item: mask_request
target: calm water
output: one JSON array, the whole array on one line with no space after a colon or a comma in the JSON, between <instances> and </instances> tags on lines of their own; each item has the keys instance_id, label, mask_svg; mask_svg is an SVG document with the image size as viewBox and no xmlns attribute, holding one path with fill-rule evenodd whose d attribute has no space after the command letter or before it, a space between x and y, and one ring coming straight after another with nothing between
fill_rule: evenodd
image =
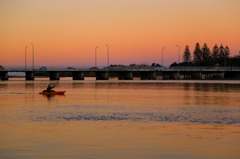
<instances>
[{"instance_id":1,"label":"calm water","mask_svg":"<svg viewBox=\"0 0 240 159\"><path fill-rule=\"evenodd\" d=\"M8 159L33 159L43 158L56 159L74 158L93 159L97 158L110 159L118 159L126 158L135 159L184 158L233 158L240 159L240 81L119 81L114 80L106 81L96 81L92 80L84 81L74 81L67 79L61 79L55 90L66 90L65 96L57 96L49 97L37 94L41 91L46 88L49 82L47 79L37 79L34 81L25 81L22 79L13 79L9 81L0 81L0 158Z\"/></svg>"}]
</instances>

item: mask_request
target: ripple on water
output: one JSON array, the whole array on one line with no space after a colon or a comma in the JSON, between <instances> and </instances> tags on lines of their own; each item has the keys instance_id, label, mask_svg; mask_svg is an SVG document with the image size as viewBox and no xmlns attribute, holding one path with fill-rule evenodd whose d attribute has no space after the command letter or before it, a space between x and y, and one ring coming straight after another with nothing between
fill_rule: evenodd
<instances>
[{"instance_id":1,"label":"ripple on water","mask_svg":"<svg viewBox=\"0 0 240 159\"><path fill-rule=\"evenodd\" d=\"M65 107L56 107L50 110L45 110L45 112L38 111L37 115L34 111L30 118L35 121L79 121L83 120L106 121L145 121L168 122L175 122L198 123L206 123L223 124L221 123L230 124L236 124L240 123L240 110L232 108L233 109L213 108L195 108L187 109L183 107L177 107L179 108L174 107L166 109L162 108L151 108L151 110L145 110L147 109L128 107L129 108L119 106L112 108L109 106L88 107L84 106L69 106Z\"/></svg>"}]
</instances>

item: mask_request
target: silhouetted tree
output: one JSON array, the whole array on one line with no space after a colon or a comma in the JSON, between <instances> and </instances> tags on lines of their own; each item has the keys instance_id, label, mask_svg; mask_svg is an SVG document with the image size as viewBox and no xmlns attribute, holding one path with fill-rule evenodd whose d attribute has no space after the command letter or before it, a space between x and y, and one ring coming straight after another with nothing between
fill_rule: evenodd
<instances>
[{"instance_id":1,"label":"silhouetted tree","mask_svg":"<svg viewBox=\"0 0 240 159\"><path fill-rule=\"evenodd\" d=\"M170 67L175 67L179 66L177 62L175 62L171 64Z\"/></svg>"},{"instance_id":2,"label":"silhouetted tree","mask_svg":"<svg viewBox=\"0 0 240 159\"><path fill-rule=\"evenodd\" d=\"M229 58L230 52L230 50L228 46L227 45L224 49L224 53L226 58Z\"/></svg>"},{"instance_id":3,"label":"silhouetted tree","mask_svg":"<svg viewBox=\"0 0 240 159\"><path fill-rule=\"evenodd\" d=\"M188 45L186 45L183 56L183 62L179 64L178 64L175 62L170 65L170 67L177 66L216 66L216 64L219 64L221 66L236 66L240 67L240 52L239 50L239 55L232 57L230 57L230 50L228 46L224 47L223 47L222 43L220 47L219 48L217 44L215 44L211 52L206 43L205 42L201 49L199 43L196 43L195 49L193 53L193 59L191 62L191 53L190 53Z\"/></svg>"},{"instance_id":4,"label":"silhouetted tree","mask_svg":"<svg viewBox=\"0 0 240 159\"><path fill-rule=\"evenodd\" d=\"M234 56L229 58L228 60L229 62L228 61L228 66L234 66L234 67L238 66L239 68L240 64L240 55L236 56Z\"/></svg>"},{"instance_id":5,"label":"silhouetted tree","mask_svg":"<svg viewBox=\"0 0 240 159\"><path fill-rule=\"evenodd\" d=\"M227 45L224 49L224 63L225 67L227 64L228 58L229 60L230 50L228 46Z\"/></svg>"},{"instance_id":6,"label":"silhouetted tree","mask_svg":"<svg viewBox=\"0 0 240 159\"><path fill-rule=\"evenodd\" d=\"M214 47L213 46L212 55L212 59L213 65L216 65L219 61L219 49L216 43Z\"/></svg>"},{"instance_id":7,"label":"silhouetted tree","mask_svg":"<svg viewBox=\"0 0 240 159\"><path fill-rule=\"evenodd\" d=\"M196 65L197 65L201 64L202 60L202 51L200 47L199 43L196 43L195 49L193 53L194 53L194 60L193 60L195 64Z\"/></svg>"},{"instance_id":8,"label":"silhouetted tree","mask_svg":"<svg viewBox=\"0 0 240 159\"><path fill-rule=\"evenodd\" d=\"M187 63L191 62L191 54L189 48L188 44L187 46L186 44L185 50L183 56L183 62L185 63Z\"/></svg>"},{"instance_id":9,"label":"silhouetted tree","mask_svg":"<svg viewBox=\"0 0 240 159\"><path fill-rule=\"evenodd\" d=\"M224 66L224 62L225 58L224 48L222 44L221 45L219 48L219 64L223 66Z\"/></svg>"},{"instance_id":10,"label":"silhouetted tree","mask_svg":"<svg viewBox=\"0 0 240 159\"><path fill-rule=\"evenodd\" d=\"M207 45L205 42L202 48L202 64L205 66L210 64L210 59L211 61L210 56L211 58L210 50Z\"/></svg>"}]
</instances>

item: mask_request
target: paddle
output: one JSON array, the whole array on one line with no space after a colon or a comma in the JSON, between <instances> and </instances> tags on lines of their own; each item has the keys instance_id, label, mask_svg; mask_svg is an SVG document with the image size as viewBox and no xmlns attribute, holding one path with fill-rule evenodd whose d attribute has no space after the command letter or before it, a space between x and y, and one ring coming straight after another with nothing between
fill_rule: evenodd
<instances>
[{"instance_id":1,"label":"paddle","mask_svg":"<svg viewBox=\"0 0 240 159\"><path fill-rule=\"evenodd\" d=\"M55 84L54 83L52 87L55 87L59 82L58 80ZM52 85L50 84L49 84L50 86Z\"/></svg>"},{"instance_id":2,"label":"paddle","mask_svg":"<svg viewBox=\"0 0 240 159\"><path fill-rule=\"evenodd\" d=\"M58 80L53 86L55 87L59 82Z\"/></svg>"}]
</instances>

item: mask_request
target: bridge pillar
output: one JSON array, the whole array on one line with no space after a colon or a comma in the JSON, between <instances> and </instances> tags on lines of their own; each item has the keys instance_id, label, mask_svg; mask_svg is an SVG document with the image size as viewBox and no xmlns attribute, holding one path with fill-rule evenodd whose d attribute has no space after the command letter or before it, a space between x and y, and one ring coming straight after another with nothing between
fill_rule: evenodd
<instances>
[{"instance_id":1,"label":"bridge pillar","mask_svg":"<svg viewBox=\"0 0 240 159\"><path fill-rule=\"evenodd\" d=\"M208 75L208 79L213 79L213 73L211 73Z\"/></svg>"},{"instance_id":2,"label":"bridge pillar","mask_svg":"<svg viewBox=\"0 0 240 159\"><path fill-rule=\"evenodd\" d=\"M221 79L224 79L225 77L225 73L223 71L221 74Z\"/></svg>"},{"instance_id":3,"label":"bridge pillar","mask_svg":"<svg viewBox=\"0 0 240 159\"><path fill-rule=\"evenodd\" d=\"M133 80L133 73L130 71L120 71L122 72L118 72L118 79L121 80Z\"/></svg>"},{"instance_id":4,"label":"bridge pillar","mask_svg":"<svg viewBox=\"0 0 240 159\"><path fill-rule=\"evenodd\" d=\"M52 72L49 72L50 80L59 80L60 79L59 72L54 72L56 71Z\"/></svg>"},{"instance_id":5,"label":"bridge pillar","mask_svg":"<svg viewBox=\"0 0 240 159\"><path fill-rule=\"evenodd\" d=\"M108 80L109 79L108 72L106 71L97 71L95 72L96 74L96 80Z\"/></svg>"},{"instance_id":6,"label":"bridge pillar","mask_svg":"<svg viewBox=\"0 0 240 159\"><path fill-rule=\"evenodd\" d=\"M156 72L152 71L143 71L145 72L140 72L140 76L141 80L156 80Z\"/></svg>"},{"instance_id":7,"label":"bridge pillar","mask_svg":"<svg viewBox=\"0 0 240 159\"><path fill-rule=\"evenodd\" d=\"M167 80L170 79L169 74L163 74L162 77L163 80Z\"/></svg>"},{"instance_id":8,"label":"bridge pillar","mask_svg":"<svg viewBox=\"0 0 240 159\"><path fill-rule=\"evenodd\" d=\"M202 73L200 72L193 72L192 75L193 80L194 79L199 79L197 80L202 79Z\"/></svg>"},{"instance_id":9,"label":"bridge pillar","mask_svg":"<svg viewBox=\"0 0 240 159\"><path fill-rule=\"evenodd\" d=\"M74 80L84 80L84 73L79 71L74 71L73 73L72 71L73 79Z\"/></svg>"},{"instance_id":10,"label":"bridge pillar","mask_svg":"<svg viewBox=\"0 0 240 159\"><path fill-rule=\"evenodd\" d=\"M187 79L191 79L191 74L187 73L184 74L184 79L186 80Z\"/></svg>"},{"instance_id":11,"label":"bridge pillar","mask_svg":"<svg viewBox=\"0 0 240 159\"><path fill-rule=\"evenodd\" d=\"M172 73L169 74L169 79L180 80L180 72L174 72Z\"/></svg>"},{"instance_id":12,"label":"bridge pillar","mask_svg":"<svg viewBox=\"0 0 240 159\"><path fill-rule=\"evenodd\" d=\"M32 71L26 71L25 74L25 79L28 80L34 80L34 72Z\"/></svg>"},{"instance_id":13,"label":"bridge pillar","mask_svg":"<svg viewBox=\"0 0 240 159\"><path fill-rule=\"evenodd\" d=\"M0 73L1 75L1 80L8 80L8 72L7 71L3 71Z\"/></svg>"},{"instance_id":14,"label":"bridge pillar","mask_svg":"<svg viewBox=\"0 0 240 159\"><path fill-rule=\"evenodd\" d=\"M164 80L166 80L170 78L168 73L164 72L166 73L162 72L161 71L159 78L159 79Z\"/></svg>"},{"instance_id":15,"label":"bridge pillar","mask_svg":"<svg viewBox=\"0 0 240 159\"><path fill-rule=\"evenodd\" d=\"M184 74L180 74L179 76L179 80L184 80L185 79L185 75Z\"/></svg>"}]
</instances>

